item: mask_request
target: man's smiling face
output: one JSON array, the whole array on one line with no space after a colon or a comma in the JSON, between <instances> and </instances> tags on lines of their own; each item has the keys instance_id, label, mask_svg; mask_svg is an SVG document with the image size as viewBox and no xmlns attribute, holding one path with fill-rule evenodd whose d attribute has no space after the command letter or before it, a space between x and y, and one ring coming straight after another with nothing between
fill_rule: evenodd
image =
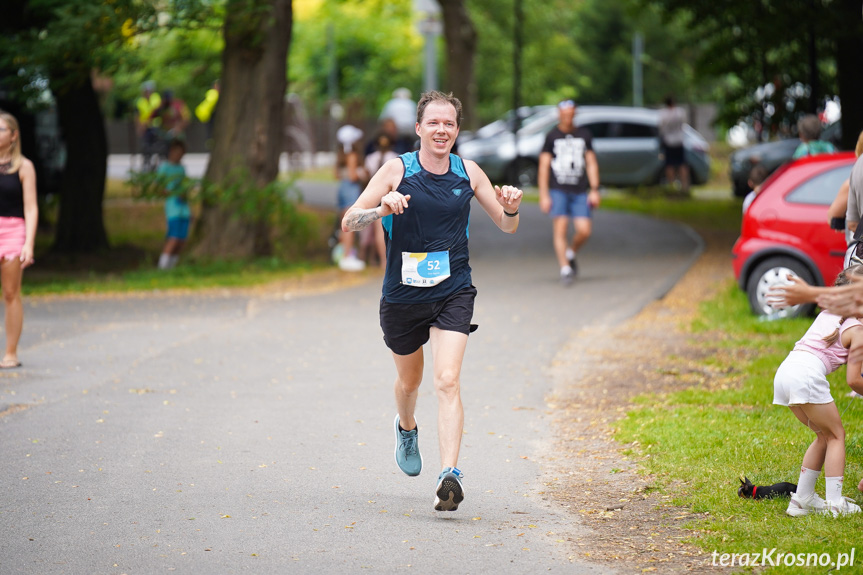
<instances>
[{"instance_id":1,"label":"man's smiling face","mask_svg":"<svg viewBox=\"0 0 863 575\"><path fill-rule=\"evenodd\" d=\"M421 140L421 146L430 152L437 154L448 154L453 146L459 131L456 115L456 111L453 105L447 102L433 101L428 104L424 111L421 123L417 124L416 131Z\"/></svg>"}]
</instances>

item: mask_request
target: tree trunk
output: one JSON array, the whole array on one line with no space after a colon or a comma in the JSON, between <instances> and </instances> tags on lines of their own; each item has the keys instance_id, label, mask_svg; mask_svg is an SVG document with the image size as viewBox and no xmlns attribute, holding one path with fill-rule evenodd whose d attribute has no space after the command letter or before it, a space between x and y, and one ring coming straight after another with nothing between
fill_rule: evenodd
<instances>
[{"instance_id":1,"label":"tree trunk","mask_svg":"<svg viewBox=\"0 0 863 575\"><path fill-rule=\"evenodd\" d=\"M463 0L439 0L442 10L443 24L447 49L447 60L446 65L447 73L446 84L449 90L461 100L463 106L464 128L471 130L476 129L479 125L479 120L476 115L477 101L477 90L474 71L477 39L477 34L466 8Z\"/></svg>"},{"instance_id":2,"label":"tree trunk","mask_svg":"<svg viewBox=\"0 0 863 575\"><path fill-rule=\"evenodd\" d=\"M108 248L109 244L103 221L103 201L106 181L108 148L103 116L88 74L77 86L56 94L58 117L66 146L67 156L65 171L60 188L59 214L53 247L53 251L65 253L86 253Z\"/></svg>"},{"instance_id":3,"label":"tree trunk","mask_svg":"<svg viewBox=\"0 0 863 575\"><path fill-rule=\"evenodd\" d=\"M213 147L205 178L212 185L229 185L243 179L250 186L262 187L277 179L283 129L283 113L287 82L286 62L291 35L292 17L291 0L229 0L224 26L225 47L222 58L221 90L213 130ZM196 235L195 254L207 257L236 258L267 254L270 250L269 231L264 213L258 218L240 217L228 205L209 202L204 205Z\"/></svg>"},{"instance_id":4,"label":"tree trunk","mask_svg":"<svg viewBox=\"0 0 863 575\"><path fill-rule=\"evenodd\" d=\"M861 20L860 3L854 0L843 0L837 8L837 21L843 23L835 29L842 31L836 43L836 55L838 90L841 104L842 148L854 151L859 136L863 128L863 76L860 72L863 67L863 24Z\"/></svg>"}]
</instances>

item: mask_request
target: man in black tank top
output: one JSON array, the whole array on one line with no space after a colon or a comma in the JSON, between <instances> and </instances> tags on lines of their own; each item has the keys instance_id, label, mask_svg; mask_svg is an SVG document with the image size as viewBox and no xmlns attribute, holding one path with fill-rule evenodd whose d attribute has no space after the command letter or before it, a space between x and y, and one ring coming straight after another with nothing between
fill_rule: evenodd
<instances>
[{"instance_id":1,"label":"man in black tank top","mask_svg":"<svg viewBox=\"0 0 863 575\"><path fill-rule=\"evenodd\" d=\"M455 511L464 497L463 475L457 466L464 421L460 390L460 374L469 334L477 328L471 324L476 288L472 285L469 262L467 226L473 197L504 233L516 232L522 191L512 186L494 187L477 164L450 154L459 130L461 103L450 94L433 91L423 94L417 106L416 132L422 142L419 150L389 161L377 172L355 204L345 214L342 225L344 231L357 231L382 218L387 245L387 263L380 307L380 319L386 345L390 348L397 372L395 391L397 410L394 422L396 463L409 476L419 475L423 463L418 444L418 428L414 413L424 367L423 345L430 340L434 365L434 383L439 400L441 471L436 482L434 508L440 511Z\"/></svg>"}]
</instances>

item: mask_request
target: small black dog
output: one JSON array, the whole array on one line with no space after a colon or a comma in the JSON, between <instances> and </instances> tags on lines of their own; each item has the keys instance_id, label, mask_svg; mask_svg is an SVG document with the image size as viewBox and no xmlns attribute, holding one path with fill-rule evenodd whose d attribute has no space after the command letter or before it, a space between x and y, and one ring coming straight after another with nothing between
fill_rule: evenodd
<instances>
[{"instance_id":1,"label":"small black dog","mask_svg":"<svg viewBox=\"0 0 863 575\"><path fill-rule=\"evenodd\" d=\"M738 490L739 497L757 499L783 497L790 497L792 493L796 492L797 485L789 482L782 482L767 486L760 486L754 485L744 476L740 478L741 485Z\"/></svg>"}]
</instances>

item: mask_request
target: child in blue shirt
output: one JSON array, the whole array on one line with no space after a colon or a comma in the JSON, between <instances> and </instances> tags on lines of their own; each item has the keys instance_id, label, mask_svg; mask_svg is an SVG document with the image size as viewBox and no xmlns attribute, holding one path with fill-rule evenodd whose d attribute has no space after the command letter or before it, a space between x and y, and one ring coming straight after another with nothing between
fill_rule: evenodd
<instances>
[{"instance_id":1,"label":"child in blue shirt","mask_svg":"<svg viewBox=\"0 0 863 575\"><path fill-rule=\"evenodd\" d=\"M165 203L165 211L167 223L166 241L159 259L158 268L165 270L175 267L179 258L179 254L183 247L188 236L191 214L189 206L186 200L183 182L186 175L181 160L185 153L185 143L181 140L175 139L170 142L167 161L159 165L157 174L165 183L165 192L168 196Z\"/></svg>"}]
</instances>

